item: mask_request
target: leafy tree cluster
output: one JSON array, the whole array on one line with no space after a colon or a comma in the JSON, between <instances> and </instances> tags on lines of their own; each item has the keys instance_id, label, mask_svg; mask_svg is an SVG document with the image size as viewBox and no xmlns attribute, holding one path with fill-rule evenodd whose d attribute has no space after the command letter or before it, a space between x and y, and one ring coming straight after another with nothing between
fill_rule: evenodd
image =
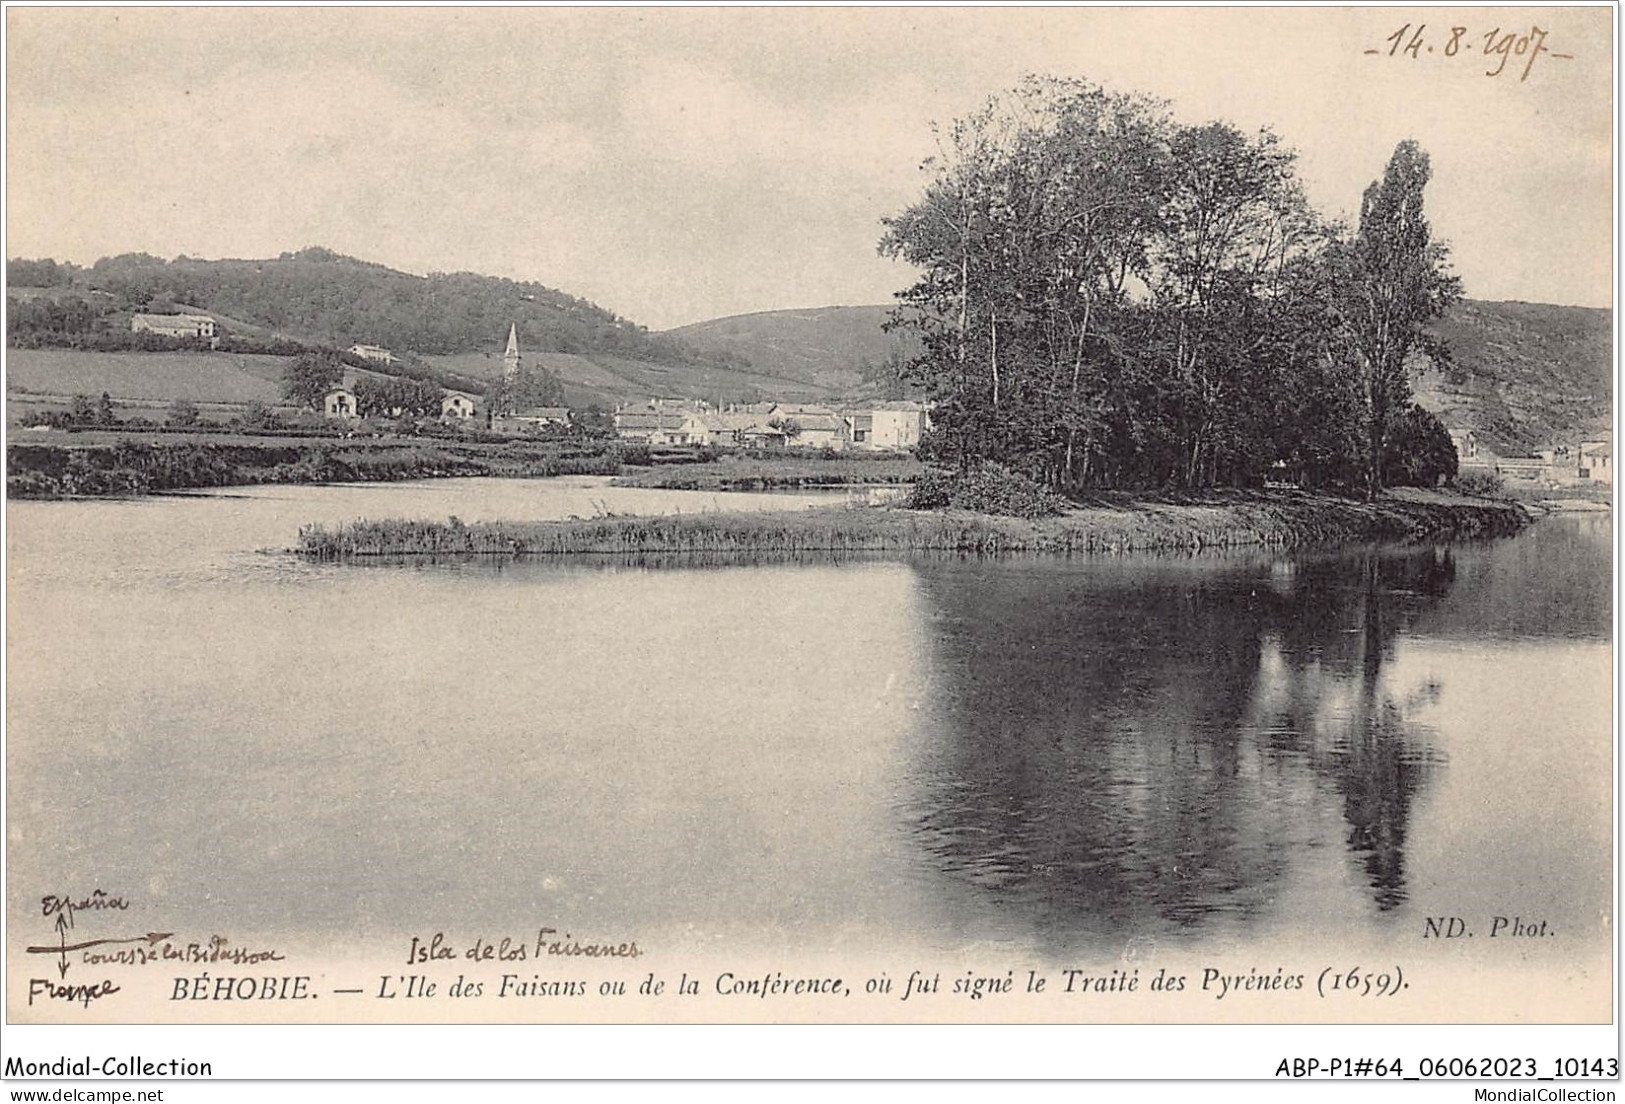
<instances>
[{"instance_id":1,"label":"leafy tree cluster","mask_svg":"<svg viewBox=\"0 0 1625 1104\"><path fill-rule=\"evenodd\" d=\"M399 377L382 377L364 376L357 380L354 388L358 413L363 417L387 416L394 417L436 417L440 415L443 390L432 381Z\"/></svg>"},{"instance_id":2,"label":"leafy tree cluster","mask_svg":"<svg viewBox=\"0 0 1625 1104\"><path fill-rule=\"evenodd\" d=\"M887 221L881 251L917 266L922 276L903 293L889 325L918 333L923 350L908 369L933 402L934 449L963 466L999 461L1055 488L1253 485L1283 468L1300 484L1375 490L1394 479L1424 479L1444 467L1440 426L1411 402L1405 371L1412 353L1442 354L1423 329L1458 294L1442 246L1431 241L1421 207L1429 161L1412 142L1401 143L1384 176L1367 191L1358 231L1352 235L1310 209L1296 175L1295 156L1268 130L1248 134L1227 123L1180 124L1161 102L1073 80L1033 78L940 133L923 198ZM1442 454L1393 460L1401 443Z\"/></svg>"},{"instance_id":3,"label":"leafy tree cluster","mask_svg":"<svg viewBox=\"0 0 1625 1104\"><path fill-rule=\"evenodd\" d=\"M120 424L110 394L104 391L98 400L94 400L82 393L73 394L67 411L47 411L37 415L37 423L62 428L86 428L115 426Z\"/></svg>"},{"instance_id":4,"label":"leafy tree cluster","mask_svg":"<svg viewBox=\"0 0 1625 1104\"><path fill-rule=\"evenodd\" d=\"M201 418L199 409L195 403L185 398L177 398L171 402L166 412L165 423L170 426L180 428L189 428L198 425Z\"/></svg>"},{"instance_id":5,"label":"leafy tree cluster","mask_svg":"<svg viewBox=\"0 0 1625 1104\"><path fill-rule=\"evenodd\" d=\"M207 338L182 337L146 332L132 332L127 329L100 329L79 333L65 333L60 331L12 332L7 343L16 348L65 348L91 352L186 352L209 351L213 348Z\"/></svg>"},{"instance_id":6,"label":"leafy tree cluster","mask_svg":"<svg viewBox=\"0 0 1625 1104\"><path fill-rule=\"evenodd\" d=\"M8 260L6 266L6 278L8 286L46 288L71 285L78 267L68 263L61 263L49 258L33 260L17 258Z\"/></svg>"},{"instance_id":7,"label":"leafy tree cluster","mask_svg":"<svg viewBox=\"0 0 1625 1104\"><path fill-rule=\"evenodd\" d=\"M258 430L273 430L281 427L280 417L271 405L259 400L253 400L248 403L241 418L241 424L246 428Z\"/></svg>"},{"instance_id":8,"label":"leafy tree cluster","mask_svg":"<svg viewBox=\"0 0 1625 1104\"><path fill-rule=\"evenodd\" d=\"M325 397L331 389L340 385L344 378L344 362L336 355L327 351L317 351L304 354L292 360L284 369L282 384L283 397L295 404L316 411L321 409Z\"/></svg>"},{"instance_id":9,"label":"leafy tree cluster","mask_svg":"<svg viewBox=\"0 0 1625 1104\"><path fill-rule=\"evenodd\" d=\"M499 379L486 385L482 392L485 409L499 413L506 413L538 407L557 407L565 405L563 384L559 377L543 366L521 366L517 378L511 383L504 379Z\"/></svg>"},{"instance_id":10,"label":"leafy tree cluster","mask_svg":"<svg viewBox=\"0 0 1625 1104\"><path fill-rule=\"evenodd\" d=\"M13 344L22 344L16 339L30 335L87 335L103 327L102 321L112 308L93 304L82 297L71 295L25 299L7 295L7 330Z\"/></svg>"}]
</instances>

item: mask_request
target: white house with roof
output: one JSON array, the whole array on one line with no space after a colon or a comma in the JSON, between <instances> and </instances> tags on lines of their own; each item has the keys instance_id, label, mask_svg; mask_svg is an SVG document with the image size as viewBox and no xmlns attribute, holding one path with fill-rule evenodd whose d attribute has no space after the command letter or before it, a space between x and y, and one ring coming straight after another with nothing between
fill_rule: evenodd
<instances>
[{"instance_id":1,"label":"white house with roof","mask_svg":"<svg viewBox=\"0 0 1625 1104\"><path fill-rule=\"evenodd\" d=\"M916 448L929 424L927 412L921 403L909 401L879 403L870 413L871 425L868 446L875 449L904 450Z\"/></svg>"},{"instance_id":2,"label":"white house with roof","mask_svg":"<svg viewBox=\"0 0 1625 1104\"><path fill-rule=\"evenodd\" d=\"M366 360L387 364L397 363L398 359L389 349L373 345L363 344L355 344L350 347L349 352Z\"/></svg>"},{"instance_id":3,"label":"white house with roof","mask_svg":"<svg viewBox=\"0 0 1625 1104\"><path fill-rule=\"evenodd\" d=\"M169 315L137 313L131 317L131 329L133 333L150 333L169 337L214 339L217 335L216 323L212 317L204 315L182 314Z\"/></svg>"},{"instance_id":4,"label":"white house with roof","mask_svg":"<svg viewBox=\"0 0 1625 1104\"><path fill-rule=\"evenodd\" d=\"M821 448L842 451L850 444L850 427L844 418L827 409L800 408L777 413L768 419L769 428L778 428L785 436L785 444L792 448Z\"/></svg>"},{"instance_id":5,"label":"white house with roof","mask_svg":"<svg viewBox=\"0 0 1625 1104\"><path fill-rule=\"evenodd\" d=\"M441 400L441 418L448 420L466 420L474 418L478 411L478 397L462 392L452 391L446 393Z\"/></svg>"},{"instance_id":6,"label":"white house with roof","mask_svg":"<svg viewBox=\"0 0 1625 1104\"><path fill-rule=\"evenodd\" d=\"M1475 432L1469 428L1458 428L1447 430L1458 457L1458 463L1464 464L1477 459L1478 451L1478 444Z\"/></svg>"},{"instance_id":7,"label":"white house with roof","mask_svg":"<svg viewBox=\"0 0 1625 1104\"><path fill-rule=\"evenodd\" d=\"M355 392L345 387L333 387L324 395L322 407L323 415L328 418L346 420L355 420L360 419Z\"/></svg>"},{"instance_id":8,"label":"white house with roof","mask_svg":"<svg viewBox=\"0 0 1625 1104\"><path fill-rule=\"evenodd\" d=\"M1612 448L1611 441L1592 441L1581 443L1578 449L1579 456L1578 473L1580 478L1612 484Z\"/></svg>"},{"instance_id":9,"label":"white house with roof","mask_svg":"<svg viewBox=\"0 0 1625 1104\"><path fill-rule=\"evenodd\" d=\"M728 436L721 423L705 404L684 400L655 400L644 404L620 406L614 416L617 434L624 439L639 441L652 445L708 445Z\"/></svg>"},{"instance_id":10,"label":"white house with roof","mask_svg":"<svg viewBox=\"0 0 1625 1104\"><path fill-rule=\"evenodd\" d=\"M530 407L493 415L490 428L493 432L512 434L538 433L552 427L567 427L571 425L571 416L568 407Z\"/></svg>"}]
</instances>

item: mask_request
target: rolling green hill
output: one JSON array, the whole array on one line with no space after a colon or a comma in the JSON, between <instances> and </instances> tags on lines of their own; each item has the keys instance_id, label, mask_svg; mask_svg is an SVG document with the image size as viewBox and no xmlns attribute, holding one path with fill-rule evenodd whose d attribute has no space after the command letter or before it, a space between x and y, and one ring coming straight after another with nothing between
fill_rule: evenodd
<instances>
[{"instance_id":1,"label":"rolling green hill","mask_svg":"<svg viewBox=\"0 0 1625 1104\"><path fill-rule=\"evenodd\" d=\"M840 390L862 390L865 371L882 365L895 354L909 359L917 352L918 342L906 333L887 333L881 328L891 308L884 306L838 306L812 309L771 311L716 319L665 331L665 335L703 352L731 354L749 362L756 371Z\"/></svg>"},{"instance_id":2,"label":"rolling green hill","mask_svg":"<svg viewBox=\"0 0 1625 1104\"><path fill-rule=\"evenodd\" d=\"M716 358L690 350L591 303L544 285L461 272L417 276L314 247L272 259L204 260L181 257L169 262L140 253L104 258L74 275L74 284L111 293L136 306L184 303L292 337L343 347L360 342L418 354L450 354L501 348L510 324L517 324L531 350L576 353L596 352L696 365L716 363Z\"/></svg>"},{"instance_id":3,"label":"rolling green hill","mask_svg":"<svg viewBox=\"0 0 1625 1104\"><path fill-rule=\"evenodd\" d=\"M525 364L544 366L564 383L566 403L579 408L597 404L607 409L619 402L647 400L654 397L703 399L714 403L755 401L766 398L806 401L830 400L831 389L800 380L759 373L747 369L665 363L602 354L524 353ZM503 372L503 361L500 350L423 358L432 367L483 380L494 380Z\"/></svg>"}]
</instances>

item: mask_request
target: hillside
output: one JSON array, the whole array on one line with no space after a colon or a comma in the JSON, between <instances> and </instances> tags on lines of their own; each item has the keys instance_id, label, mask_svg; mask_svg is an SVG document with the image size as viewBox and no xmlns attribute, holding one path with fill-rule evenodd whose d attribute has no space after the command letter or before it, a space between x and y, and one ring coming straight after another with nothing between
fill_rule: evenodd
<instances>
[{"instance_id":1,"label":"hillside","mask_svg":"<svg viewBox=\"0 0 1625 1104\"><path fill-rule=\"evenodd\" d=\"M452 354L500 347L510 324L517 324L534 351L613 354L695 366L727 363L715 357L695 352L591 303L545 285L461 272L416 276L314 247L272 259L204 260L181 257L169 262L140 253L104 258L74 274L73 285L108 292L134 305L183 303L279 333L343 347L359 342L417 354Z\"/></svg>"},{"instance_id":2,"label":"hillside","mask_svg":"<svg viewBox=\"0 0 1625 1104\"><path fill-rule=\"evenodd\" d=\"M906 333L888 334L881 328L891 308L884 306L836 306L812 309L772 311L715 319L662 332L699 352L739 357L757 371L841 390L863 389L866 375L871 375L895 356L913 357L918 343Z\"/></svg>"},{"instance_id":3,"label":"hillside","mask_svg":"<svg viewBox=\"0 0 1625 1104\"><path fill-rule=\"evenodd\" d=\"M1450 344L1455 364L1446 370L1429 370L1414 381L1418 399L1453 429L1472 429L1480 441L1501 456L1517 456L1556 443L1572 443L1597 437L1612 426L1614 377L1611 344L1612 317L1609 310L1525 303L1465 300L1457 304L1434 328Z\"/></svg>"},{"instance_id":4,"label":"hillside","mask_svg":"<svg viewBox=\"0 0 1625 1104\"><path fill-rule=\"evenodd\" d=\"M618 402L646 400L655 397L701 399L715 403L756 401L766 398L806 401L828 400L831 391L818 385L743 369L663 363L599 353L525 353L525 364L545 367L564 383L565 401L573 407L599 405L609 409ZM499 350L423 358L431 367L481 380L495 380L504 368Z\"/></svg>"}]
</instances>

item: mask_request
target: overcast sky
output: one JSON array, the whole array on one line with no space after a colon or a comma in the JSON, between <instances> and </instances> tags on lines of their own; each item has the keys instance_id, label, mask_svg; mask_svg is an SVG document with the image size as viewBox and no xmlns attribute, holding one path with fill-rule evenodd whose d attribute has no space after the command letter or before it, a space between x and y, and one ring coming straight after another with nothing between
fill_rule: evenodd
<instances>
[{"instance_id":1,"label":"overcast sky","mask_svg":"<svg viewBox=\"0 0 1625 1104\"><path fill-rule=\"evenodd\" d=\"M1311 199L1324 212L1349 216L1399 140L1417 138L1434 160L1428 211L1472 297L1611 305L1612 15L1610 8L1526 9L774 9L438 9L8 9L7 255L88 262L115 252L258 258L315 244L413 272L468 270L540 282L589 299L653 328L766 309L887 302L912 274L875 253L882 220L919 196L932 121L948 122L1031 72L1075 76L1168 99L1178 119L1273 127L1296 150ZM1497 78L1483 36L1540 26L1548 54L1512 59ZM1427 24L1417 57L1388 57L1388 37L1405 24ZM1444 55L1453 26L1466 28L1454 57Z\"/></svg>"}]
</instances>

